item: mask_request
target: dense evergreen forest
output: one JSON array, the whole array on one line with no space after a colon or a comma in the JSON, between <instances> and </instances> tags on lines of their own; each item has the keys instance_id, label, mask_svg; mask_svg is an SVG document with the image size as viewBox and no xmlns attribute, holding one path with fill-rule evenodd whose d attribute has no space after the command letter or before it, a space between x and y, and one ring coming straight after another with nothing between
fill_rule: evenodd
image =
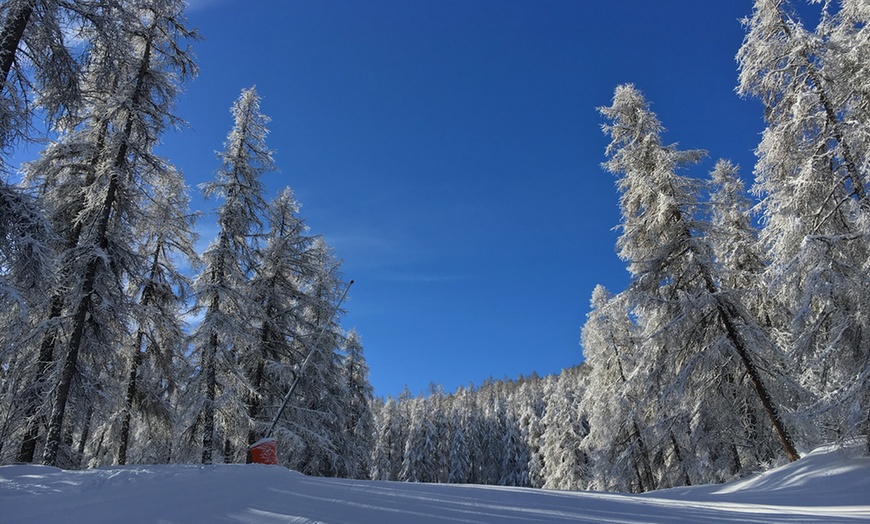
<instances>
[{"instance_id":1,"label":"dense evergreen forest","mask_svg":"<svg viewBox=\"0 0 870 524\"><path fill-rule=\"evenodd\" d=\"M184 83L198 73L191 49L198 37L184 21L184 0L8 0L0 6L0 144L3 153L0 220L0 463L37 462L71 469L134 463L244 463L248 446L272 432L279 442L281 464L310 475L420 482L470 483L637 492L733 479L787 460L799 460L802 449L819 443L864 437L870 450L870 143L870 2L858 0L819 3L820 23L814 30L803 26L786 0L756 0L738 56L738 95L760 102L766 124L748 191L739 167L722 158L706 177L690 168L709 153L666 144L663 125L640 90L631 84L617 86L611 104L599 109L609 141L601 175L615 177L622 216L617 249L631 276L630 285L616 293L597 287L582 332L584 363L553 376L497 380L447 393L434 384L427 394L375 399L359 334L341 329L342 299L348 287L334 250L306 226L291 188L266 196L260 177L276 169L267 141L269 123L254 88L243 89L228 115L227 138L214 166L217 175L200 189L217 203L218 233L202 254L195 249L197 216L189 208L189 188L170 160L154 153L164 131L181 123L172 105ZM42 142L40 157L20 167L7 162L16 147ZM282 415L277 410L295 380L299 385Z\"/></svg>"}]
</instances>

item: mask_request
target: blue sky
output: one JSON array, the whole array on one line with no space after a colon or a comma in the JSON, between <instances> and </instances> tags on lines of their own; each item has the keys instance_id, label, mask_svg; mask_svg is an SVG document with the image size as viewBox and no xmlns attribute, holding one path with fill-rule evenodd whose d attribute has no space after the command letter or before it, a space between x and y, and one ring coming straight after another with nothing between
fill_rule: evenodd
<instances>
[{"instance_id":1,"label":"blue sky","mask_svg":"<svg viewBox=\"0 0 870 524\"><path fill-rule=\"evenodd\" d=\"M377 396L398 395L405 385L415 394L439 383L448 391L487 379L553 373L582 361L579 337L593 287L600 282L615 292L625 287L629 276L614 250L619 215L613 177L601 169L606 142L595 107L609 104L615 85L632 81L645 93L668 130L664 141L710 150L710 158L695 170L701 177L719 157L731 158L749 175L763 122L760 104L736 97L736 54L744 34L738 19L751 14L751 1L643 0L368 0L364 1L194 0L187 18L205 39L194 46L201 72L178 102L177 112L190 126L165 136L161 151L182 170L193 187L211 178L218 165L213 152L220 149L232 123L229 108L241 89L255 84L263 99L261 110L272 118L269 143L280 171L264 178L270 199L286 184L294 189L311 232L322 234L344 262L344 274L355 281L342 325L360 332ZM204 244L215 236L211 219L201 223ZM195 189L195 206L211 211L215 202L203 202Z\"/></svg>"}]
</instances>

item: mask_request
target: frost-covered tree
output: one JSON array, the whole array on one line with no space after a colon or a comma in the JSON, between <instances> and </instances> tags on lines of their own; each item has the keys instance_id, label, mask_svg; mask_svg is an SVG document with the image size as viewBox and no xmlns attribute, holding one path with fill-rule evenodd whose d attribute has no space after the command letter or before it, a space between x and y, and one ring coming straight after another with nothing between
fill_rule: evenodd
<instances>
[{"instance_id":1,"label":"frost-covered tree","mask_svg":"<svg viewBox=\"0 0 870 524\"><path fill-rule=\"evenodd\" d=\"M188 190L180 174L169 165L157 164L162 173L143 209L147 218L137 236L142 240L139 246L140 255L147 263L141 277L130 281L132 294L136 299L133 316L137 327L130 346L124 400L120 407L120 426L118 430L116 463L122 465L128 462L128 450L135 449L139 457L147 458L149 462L168 462L171 439L176 421L173 413L180 363L185 357L188 338L182 315L186 308L191 284L183 269L197 267L199 260L194 248L193 216L189 212ZM133 426L135 420L142 426L137 430ZM132 435L137 437L134 441L131 448ZM179 267L179 261L184 261L183 267Z\"/></svg>"},{"instance_id":2,"label":"frost-covered tree","mask_svg":"<svg viewBox=\"0 0 870 524\"><path fill-rule=\"evenodd\" d=\"M344 344L344 375L347 382L348 397L346 401L348 414L346 428L349 446L346 451L349 468L347 476L351 478L367 478L371 467L371 453L373 440L374 422L372 411L373 389L368 379L369 371L363 353L363 347L359 336L355 330L351 330L348 334Z\"/></svg>"},{"instance_id":3,"label":"frost-covered tree","mask_svg":"<svg viewBox=\"0 0 870 524\"><path fill-rule=\"evenodd\" d=\"M0 4L0 155L4 156L18 141L33 141L36 129L31 125L34 112L39 109L48 121L47 127L76 113L82 103L81 89L81 60L93 40L110 38L110 27L100 21L111 10L107 2L60 2L52 0L13 0ZM6 314L3 326L6 338L28 332L20 308L40 307L47 299L53 275L52 246L55 242L41 205L7 181L7 166L5 158L0 158L0 222L4 224L0 236L0 301ZM34 401L42 396L41 387L24 375L33 371L29 358L15 361L24 367L12 372L27 387L15 404L25 409L14 418L33 422L35 414ZM79 26L84 40L78 45L68 41L64 27ZM32 461L34 451L28 450L20 459ZM10 372L9 362L4 361L4 365ZM14 346L22 347L20 339ZM30 434L35 431L31 423Z\"/></svg>"},{"instance_id":4,"label":"frost-covered tree","mask_svg":"<svg viewBox=\"0 0 870 524\"><path fill-rule=\"evenodd\" d=\"M452 396L450 412L448 454L448 483L467 483L470 477L471 463L471 446L468 435L475 433L471 427L473 418L473 401L468 389L460 387Z\"/></svg>"},{"instance_id":5,"label":"frost-covered tree","mask_svg":"<svg viewBox=\"0 0 870 524\"><path fill-rule=\"evenodd\" d=\"M618 245L620 257L627 261L633 278L625 297L632 315L638 319L640 328L639 353L635 360L639 367L631 379L643 382L642 408L655 412L659 449L650 450L665 484L691 483L693 474L704 476L704 456L722 446L717 431L741 423L730 419L732 398L719 392L711 379L731 367L735 376L748 376L747 393L756 397L781 442L784 452L793 461L799 457L781 414L782 409L761 374L763 355L777 351L769 337L735 296L721 290L710 246L705 236L710 226L699 219L698 198L699 182L680 175L676 171L703 158L704 151L683 151L661 143L662 126L640 92L632 85L617 86L612 106L599 109L608 122L603 129L613 138L607 149L606 169L617 176L623 220ZM698 419L715 420L716 429L698 423Z\"/></svg>"},{"instance_id":6,"label":"frost-covered tree","mask_svg":"<svg viewBox=\"0 0 870 524\"><path fill-rule=\"evenodd\" d=\"M307 228L298 216L299 207L290 188L285 188L271 204L269 210L269 231L264 235L263 247L259 250L258 263L250 283L257 333L251 349L243 354L241 365L250 383L251 389L248 402L248 414L251 424L248 433L248 444L252 444L265 436L270 424L276 413L270 408L280 406L283 396L295 377L293 366L299 364L293 349L294 340L298 341L305 329L305 314L308 298L305 293L306 285L315 277L317 269L312 248L313 239L306 235Z\"/></svg>"},{"instance_id":7,"label":"frost-covered tree","mask_svg":"<svg viewBox=\"0 0 870 524\"><path fill-rule=\"evenodd\" d=\"M347 382L343 375L343 359L341 353L344 335L339 323L343 311L340 306L341 297L345 295L348 285L344 284L340 271L340 261L321 237L315 237L312 246L312 255L317 270L315 276L306 286L306 304L304 314L304 323L294 344L295 362L309 361L307 368L297 370L300 374L298 387L281 420L281 426L276 436L289 448L288 466L306 474L322 476L348 476L351 466L343 452L349 447L347 428L349 418Z\"/></svg>"},{"instance_id":8,"label":"frost-covered tree","mask_svg":"<svg viewBox=\"0 0 870 524\"><path fill-rule=\"evenodd\" d=\"M795 360L800 379L819 398L809 426L828 438L848 433L868 433L870 346L866 336L870 314L870 303L861 291L868 286L868 230L870 207L867 192L870 157L870 127L865 76L868 42L865 27L870 18L865 1L823 2L821 22L815 33L806 30L787 1L758 1L745 24L748 32L738 55L740 70L738 91L744 96L758 98L764 106L767 125L757 150L756 181L753 189L761 198L763 225L761 237L770 257L769 278L774 299L787 306L791 331L790 356Z\"/></svg>"},{"instance_id":9,"label":"frost-covered tree","mask_svg":"<svg viewBox=\"0 0 870 524\"><path fill-rule=\"evenodd\" d=\"M641 409L639 401L643 393L642 384L630 380L637 366L636 359L641 357L637 347L637 326L630 318L623 296L613 296L602 286L596 286L591 299L592 308L582 329L582 344L585 364L590 367L587 387L578 409L588 417L590 429L582 443L582 449L589 458L589 487L594 490L605 491L638 492L654 490L657 486L650 462L649 447L644 440L650 437L646 432L648 411Z\"/></svg>"},{"instance_id":10,"label":"frost-covered tree","mask_svg":"<svg viewBox=\"0 0 870 524\"><path fill-rule=\"evenodd\" d=\"M402 405L410 398L410 393L406 391L397 399L389 398L375 410L375 439L372 453L371 480L388 480L395 481L399 480L405 441L409 427Z\"/></svg>"},{"instance_id":11,"label":"frost-covered tree","mask_svg":"<svg viewBox=\"0 0 870 524\"><path fill-rule=\"evenodd\" d=\"M526 468L526 486L539 488L543 487L544 481L543 474L544 460L541 448L542 437L545 429L542 419L546 408L544 393L549 378L540 378L534 373L531 378L523 381L517 394L517 402L513 407L515 411L519 426L525 438L525 442L528 449L528 462Z\"/></svg>"},{"instance_id":12,"label":"frost-covered tree","mask_svg":"<svg viewBox=\"0 0 870 524\"><path fill-rule=\"evenodd\" d=\"M142 261L135 249L134 233L143 216L141 211L151 185L163 172L154 166L163 162L152 154L162 132L177 120L171 109L180 82L196 71L183 42L193 35L183 26L183 3L166 0L126 3L115 14L117 39L92 50L84 79L89 93L80 123L63 135L27 168L27 180L38 187L57 225L66 219L60 264L60 281L45 317L36 381L46 380L47 363L57 362L51 413L44 455L45 463L57 464L65 416L75 376L79 394L94 399L106 397L99 374L118 358L118 341L124 338L131 302L124 289L126 280L138 276ZM32 455L34 437L29 431L21 453ZM90 401L85 400L79 410L89 414ZM63 332L51 329L63 324Z\"/></svg>"},{"instance_id":13,"label":"frost-covered tree","mask_svg":"<svg viewBox=\"0 0 870 524\"><path fill-rule=\"evenodd\" d=\"M271 152L266 145L268 118L260 112L260 99L254 88L244 89L231 110L235 123L227 138L224 151L218 155L222 163L213 181L202 186L206 196L224 199L217 211L218 237L203 254L204 268L194 283L197 307L205 312L193 335L198 374L189 393L198 400L190 412L196 417L191 428L199 427L202 440L202 463L212 463L214 452L224 450L225 459L232 459L243 443L247 441L250 424L245 392L250 390L248 381L240 371L240 360L254 343L255 335L252 330L252 315L258 306L248 292L251 275L256 263L253 236L260 233L263 217L267 207L263 197L261 175L275 170Z\"/></svg>"},{"instance_id":14,"label":"frost-covered tree","mask_svg":"<svg viewBox=\"0 0 870 524\"><path fill-rule=\"evenodd\" d=\"M584 490L588 483L588 459L580 443L588 432L588 423L579 408L585 385L587 366L581 366L568 370L564 370L545 392L547 408L542 421L546 429L542 435L541 450L544 462L543 476L546 480L543 487L548 489L571 490Z\"/></svg>"},{"instance_id":15,"label":"frost-covered tree","mask_svg":"<svg viewBox=\"0 0 870 524\"><path fill-rule=\"evenodd\" d=\"M405 442L399 476L399 480L410 482L437 482L437 428L435 422L436 417L443 414L430 413L429 405L424 397L416 397L411 401L409 421L410 425L408 436Z\"/></svg>"},{"instance_id":16,"label":"frost-covered tree","mask_svg":"<svg viewBox=\"0 0 870 524\"><path fill-rule=\"evenodd\" d=\"M751 214L752 202L747 194L737 166L729 161L720 159L715 165L711 173L710 209L711 221L711 228L708 235L715 259L719 265L719 274L724 286L732 290L741 292L741 299L745 301L759 299L759 303L751 309L760 314L769 308L764 305L764 298L762 276L767 266L766 258L758 239L758 230L754 227Z\"/></svg>"},{"instance_id":17,"label":"frost-covered tree","mask_svg":"<svg viewBox=\"0 0 870 524\"><path fill-rule=\"evenodd\" d=\"M81 62L88 49L87 41L94 38L111 37L110 32L114 30L110 23L113 7L109 1L10 0L0 5L0 96L0 150L4 150L18 139L29 140L33 108L43 109L51 122L77 112L82 102L81 77ZM79 28L78 35L85 35L85 45L69 40L70 27ZM81 50L80 54L75 53L74 48Z\"/></svg>"}]
</instances>

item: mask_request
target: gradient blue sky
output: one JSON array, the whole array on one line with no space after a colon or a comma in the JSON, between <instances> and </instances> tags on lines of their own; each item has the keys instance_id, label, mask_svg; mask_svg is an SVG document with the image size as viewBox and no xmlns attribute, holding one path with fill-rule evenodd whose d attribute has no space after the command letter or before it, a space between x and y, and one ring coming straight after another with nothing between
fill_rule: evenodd
<instances>
[{"instance_id":1,"label":"gradient blue sky","mask_svg":"<svg viewBox=\"0 0 870 524\"><path fill-rule=\"evenodd\" d=\"M582 361L579 338L593 287L599 283L619 292L629 278L614 249L619 214L613 177L601 169L606 142L595 107L609 104L615 85L632 81L645 93L668 130L664 141L710 150L710 157L694 171L703 176L719 156L731 158L750 176L762 123L761 105L736 97L736 53L745 34L738 20L750 14L753 2L732 0L357 0L193 0L187 18L205 39L194 46L202 72L178 102L177 111L190 127L167 135L160 152L173 160L194 187L211 177L218 166L215 156L232 124L229 108L242 88L255 85L263 98L261 110L272 118L269 143L281 172L265 178L270 199L286 184L294 189L311 232L323 234L342 260L345 277L355 280L342 326L359 330L377 396L398 395L406 384L413 394L439 383L448 391L487 379L553 373ZM202 221L203 245L214 237L213 220ZM196 189L195 206L211 211L215 202L203 203Z\"/></svg>"}]
</instances>

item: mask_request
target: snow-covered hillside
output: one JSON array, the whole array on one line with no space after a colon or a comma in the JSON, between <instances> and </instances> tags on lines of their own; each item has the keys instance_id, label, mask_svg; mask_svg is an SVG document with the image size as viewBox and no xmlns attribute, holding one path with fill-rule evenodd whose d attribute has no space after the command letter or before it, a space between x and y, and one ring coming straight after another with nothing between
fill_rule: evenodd
<instances>
[{"instance_id":1,"label":"snow-covered hillside","mask_svg":"<svg viewBox=\"0 0 870 524\"><path fill-rule=\"evenodd\" d=\"M114 467L82 471L64 471L46 466L16 465L0 467L0 521L14 523L85 522L89 523L142 522L179 523L206 522L270 523L476 523L540 524L544 523L723 522L849 522L870 521L870 458L860 456L856 448L821 448L795 463L731 484L666 490L642 496L613 494L563 492L484 486L417 484L371 481L357 481L308 477L276 466L252 465L197 466L193 465Z\"/></svg>"}]
</instances>

